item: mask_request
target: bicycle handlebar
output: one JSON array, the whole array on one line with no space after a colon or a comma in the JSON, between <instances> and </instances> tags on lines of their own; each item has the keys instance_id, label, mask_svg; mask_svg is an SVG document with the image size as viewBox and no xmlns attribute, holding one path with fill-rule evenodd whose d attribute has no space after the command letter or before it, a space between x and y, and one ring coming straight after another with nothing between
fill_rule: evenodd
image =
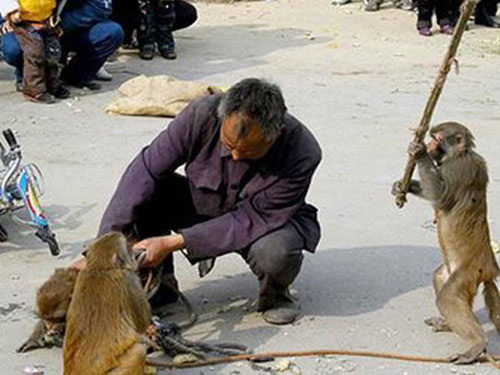
<instances>
[{"instance_id":1,"label":"bicycle handlebar","mask_svg":"<svg viewBox=\"0 0 500 375\"><path fill-rule=\"evenodd\" d=\"M11 129L7 129L3 131L3 134L5 138L11 149L13 149L19 146L18 144L15 136Z\"/></svg>"}]
</instances>

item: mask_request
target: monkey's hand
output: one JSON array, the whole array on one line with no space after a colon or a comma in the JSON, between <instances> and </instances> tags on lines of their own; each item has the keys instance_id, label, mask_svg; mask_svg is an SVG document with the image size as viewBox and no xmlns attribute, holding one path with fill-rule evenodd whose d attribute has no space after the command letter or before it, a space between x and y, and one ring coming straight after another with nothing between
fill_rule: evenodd
<instances>
[{"instance_id":1,"label":"monkey's hand","mask_svg":"<svg viewBox=\"0 0 500 375\"><path fill-rule=\"evenodd\" d=\"M28 339L17 349L17 352L22 353L39 348L47 346L44 338L45 334L45 330L44 325L42 320L39 320L36 324L32 333Z\"/></svg>"},{"instance_id":2,"label":"monkey's hand","mask_svg":"<svg viewBox=\"0 0 500 375\"><path fill-rule=\"evenodd\" d=\"M402 181L400 180L398 180L394 182L392 186L391 193L394 196L396 196L402 193Z\"/></svg>"},{"instance_id":3,"label":"monkey's hand","mask_svg":"<svg viewBox=\"0 0 500 375\"><path fill-rule=\"evenodd\" d=\"M419 142L411 141L408 148L408 154L412 157L416 159L416 160L424 158L427 154L427 150L426 146L423 142Z\"/></svg>"},{"instance_id":4,"label":"monkey's hand","mask_svg":"<svg viewBox=\"0 0 500 375\"><path fill-rule=\"evenodd\" d=\"M411 180L410 183L409 187L408 192L417 196L422 196L422 189L420 181L416 180ZM402 193L403 193L402 184L402 182L403 181L399 180L394 182L392 187L391 194L394 196L396 196Z\"/></svg>"}]
</instances>

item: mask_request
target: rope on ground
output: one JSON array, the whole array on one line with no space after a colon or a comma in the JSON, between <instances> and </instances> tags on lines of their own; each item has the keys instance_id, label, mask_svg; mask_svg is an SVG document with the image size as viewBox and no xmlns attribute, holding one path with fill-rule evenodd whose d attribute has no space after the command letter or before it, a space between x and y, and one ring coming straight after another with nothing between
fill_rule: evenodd
<instances>
[{"instance_id":1,"label":"rope on ground","mask_svg":"<svg viewBox=\"0 0 500 375\"><path fill-rule=\"evenodd\" d=\"M171 368L189 368L210 366L220 364L242 361L250 361L259 362L271 360L276 358L293 357L307 357L330 356L348 356L378 358L413 362L434 363L453 363L450 358L436 357L430 357L415 355L406 355L390 353L366 351L346 350L313 350L309 351L297 351L269 352L249 354L243 354L224 357L212 358L190 363L175 364L170 361L165 361L158 359L147 359L147 364L151 366ZM500 357L487 354L478 361L492 364L495 368L500 369L500 365L497 362Z\"/></svg>"}]
</instances>

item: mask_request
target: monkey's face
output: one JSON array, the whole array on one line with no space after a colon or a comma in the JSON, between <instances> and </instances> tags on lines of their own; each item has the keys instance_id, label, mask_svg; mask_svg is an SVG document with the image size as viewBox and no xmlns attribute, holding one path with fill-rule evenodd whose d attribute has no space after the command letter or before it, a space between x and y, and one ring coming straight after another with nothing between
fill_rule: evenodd
<instances>
[{"instance_id":1,"label":"monkey's face","mask_svg":"<svg viewBox=\"0 0 500 375\"><path fill-rule=\"evenodd\" d=\"M113 263L116 268L128 269L136 272L138 268L138 264L135 259L134 254L132 248L128 243L124 243L124 246L119 247L113 257Z\"/></svg>"}]
</instances>

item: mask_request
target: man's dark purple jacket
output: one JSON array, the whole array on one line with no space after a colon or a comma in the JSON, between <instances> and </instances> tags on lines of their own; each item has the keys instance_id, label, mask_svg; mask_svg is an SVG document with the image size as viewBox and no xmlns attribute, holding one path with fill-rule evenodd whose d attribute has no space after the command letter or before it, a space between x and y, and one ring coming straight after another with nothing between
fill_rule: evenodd
<instances>
[{"instance_id":1,"label":"man's dark purple jacket","mask_svg":"<svg viewBox=\"0 0 500 375\"><path fill-rule=\"evenodd\" d=\"M198 214L211 217L211 219L178 231L183 235L188 256L191 261L214 257L233 251L244 249L261 237L289 223L293 224L304 240L304 249L314 252L321 236L315 208L305 202L312 176L321 159L321 149L314 137L306 127L290 114L286 113L284 130L270 150L264 157L256 161L234 161L220 143L220 121L217 115L217 109L220 99L216 94L193 102L174 119L153 141L138 154L125 171L101 221L99 236L112 230L130 232L139 207L148 202L161 179L172 173L180 166L184 164L194 205Z\"/></svg>"}]
</instances>

